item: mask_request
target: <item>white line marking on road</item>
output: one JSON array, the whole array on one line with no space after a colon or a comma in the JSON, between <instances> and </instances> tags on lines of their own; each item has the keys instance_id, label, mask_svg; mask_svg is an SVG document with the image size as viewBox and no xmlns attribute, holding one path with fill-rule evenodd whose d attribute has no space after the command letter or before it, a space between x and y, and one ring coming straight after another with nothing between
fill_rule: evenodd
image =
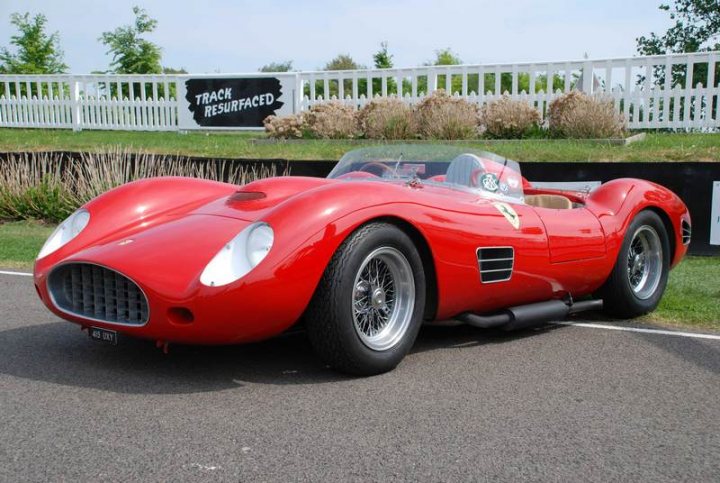
<instances>
[{"instance_id":1,"label":"white line marking on road","mask_svg":"<svg viewBox=\"0 0 720 483\"><path fill-rule=\"evenodd\" d=\"M720 340L720 335L705 334L677 331L643 328L618 326L605 324L574 322L557 322L557 324L562 325L575 326L579 327L600 329L622 331L641 333L647 333L683 337L706 339L715 340Z\"/></svg>"},{"instance_id":2,"label":"white line marking on road","mask_svg":"<svg viewBox=\"0 0 720 483\"><path fill-rule=\"evenodd\" d=\"M31 273L20 272L8 271L1 271L0 269L0 274L3 275L23 276L31 277L34 275Z\"/></svg>"}]
</instances>

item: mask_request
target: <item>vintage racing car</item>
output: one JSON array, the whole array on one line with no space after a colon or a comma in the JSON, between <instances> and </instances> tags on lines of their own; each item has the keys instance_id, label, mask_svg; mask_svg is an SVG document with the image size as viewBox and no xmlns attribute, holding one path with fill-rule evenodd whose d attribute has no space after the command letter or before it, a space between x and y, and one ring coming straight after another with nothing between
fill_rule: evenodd
<instances>
[{"instance_id":1,"label":"vintage racing car","mask_svg":"<svg viewBox=\"0 0 720 483\"><path fill-rule=\"evenodd\" d=\"M189 178L159 178L139 180L112 190L87 203L59 226L42 249L35 264L34 281L39 297L52 312L87 329L93 338L116 343L118 334L147 338L166 348L168 343L199 344L232 344L263 340L301 323L320 358L336 369L358 375L377 374L394 368L410 350L422 323L454 320L480 327L515 329L546 323L585 310L603 310L616 317L634 317L655 309L664 291L669 270L683 259L690 241L691 219L681 199L660 185L637 179L616 179L586 193L535 188L522 176L518 163L495 155L454 146L386 145L347 152L327 178L275 177L240 186Z\"/></svg>"}]
</instances>

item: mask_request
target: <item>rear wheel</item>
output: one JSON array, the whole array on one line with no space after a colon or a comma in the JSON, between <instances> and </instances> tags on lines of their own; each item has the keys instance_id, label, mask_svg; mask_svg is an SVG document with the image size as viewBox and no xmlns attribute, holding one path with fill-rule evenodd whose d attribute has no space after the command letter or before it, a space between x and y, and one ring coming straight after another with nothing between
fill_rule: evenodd
<instances>
[{"instance_id":1,"label":"rear wheel","mask_svg":"<svg viewBox=\"0 0 720 483\"><path fill-rule=\"evenodd\" d=\"M669 270L670 258L668 235L663 222L657 214L651 211L642 211L637 215L628 228L615 265L611 274L598 293L604 300L604 310L613 317L630 318L645 314L656 308L665 290Z\"/></svg>"},{"instance_id":2,"label":"rear wheel","mask_svg":"<svg viewBox=\"0 0 720 483\"><path fill-rule=\"evenodd\" d=\"M410 350L421 325L425 298L425 279L421 259L412 241L402 230L388 223L371 223L356 230L339 248L328 265L306 313L306 321L309 338L315 350L324 361L338 370L356 375L374 375L393 369Z\"/></svg>"}]
</instances>

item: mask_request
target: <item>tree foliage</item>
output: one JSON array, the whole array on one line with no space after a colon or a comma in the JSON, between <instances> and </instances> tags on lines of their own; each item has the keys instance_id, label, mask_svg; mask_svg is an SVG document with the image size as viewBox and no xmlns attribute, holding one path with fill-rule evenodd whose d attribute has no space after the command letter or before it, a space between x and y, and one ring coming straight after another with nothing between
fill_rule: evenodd
<instances>
[{"instance_id":1,"label":"tree foliage","mask_svg":"<svg viewBox=\"0 0 720 483\"><path fill-rule=\"evenodd\" d=\"M137 6L132 9L136 19L133 25L125 25L108 32L103 32L99 40L108 47L108 54L112 56L109 72L120 74L162 74L161 59L161 48L155 44L142 37L143 34L154 32L158 22L149 16L145 10Z\"/></svg>"},{"instance_id":2,"label":"tree foliage","mask_svg":"<svg viewBox=\"0 0 720 483\"><path fill-rule=\"evenodd\" d=\"M325 64L322 70L330 71L345 70L357 70L366 69L367 67L358 63L348 54L340 54ZM327 95L324 91L324 84L321 80L316 82L316 95L322 95L326 100L334 97L344 97L351 93L352 87L352 81L348 79L343 82L343 94L341 96L339 92L339 86L337 81L333 81L329 83L329 91ZM358 82L359 88L359 93L363 93L367 85L365 80Z\"/></svg>"},{"instance_id":3,"label":"tree foliage","mask_svg":"<svg viewBox=\"0 0 720 483\"><path fill-rule=\"evenodd\" d=\"M0 49L0 74L55 74L64 72L69 68L63 61L63 54L59 42L59 36L57 32L50 34L46 33L47 18L42 14L37 14L31 18L29 13L13 13L10 18L18 33L12 36L9 43L15 47L17 52L13 53L7 48Z\"/></svg>"},{"instance_id":4,"label":"tree foliage","mask_svg":"<svg viewBox=\"0 0 720 483\"><path fill-rule=\"evenodd\" d=\"M380 43L380 49L373 56L374 67L378 69L389 69L394 66L392 58L392 54L389 53L387 40ZM397 89L397 84L395 80L396 79L388 78L386 84L387 94L398 94ZM378 78L374 78L372 81L372 89L373 93L382 93L382 80ZM364 81L364 85L366 86L367 81Z\"/></svg>"},{"instance_id":5,"label":"tree foliage","mask_svg":"<svg viewBox=\"0 0 720 483\"><path fill-rule=\"evenodd\" d=\"M293 70L293 61L291 60L281 62L272 62L268 64L262 66L259 70L259 72L289 72Z\"/></svg>"},{"instance_id":6,"label":"tree foliage","mask_svg":"<svg viewBox=\"0 0 720 483\"><path fill-rule=\"evenodd\" d=\"M458 65L462 64L461 58L450 48L446 48L435 51L435 58L428 62L424 63L425 66L439 66ZM451 78L451 85L448 93L460 92L462 88L462 79L458 76ZM420 78L418 81L418 93L423 92L427 93L428 89L428 82L426 78ZM441 74L437 76L437 87L440 88L445 89L446 85L446 74ZM476 74L474 78L478 78ZM409 84L407 87L411 87Z\"/></svg>"},{"instance_id":7,"label":"tree foliage","mask_svg":"<svg viewBox=\"0 0 720 483\"><path fill-rule=\"evenodd\" d=\"M182 67L180 68L164 67L163 66L162 71L163 74L172 75L188 74L188 71Z\"/></svg>"},{"instance_id":8,"label":"tree foliage","mask_svg":"<svg viewBox=\"0 0 720 483\"><path fill-rule=\"evenodd\" d=\"M380 45L380 50L373 55L374 67L379 69L383 69L392 68L393 66L392 54L389 53L388 48L388 41L383 41Z\"/></svg>"},{"instance_id":9,"label":"tree foliage","mask_svg":"<svg viewBox=\"0 0 720 483\"><path fill-rule=\"evenodd\" d=\"M458 65L462 64L462 60L457 54L453 52L451 48L446 48L435 51L435 59L424 65L432 65L436 66L445 65Z\"/></svg>"},{"instance_id":10,"label":"tree foliage","mask_svg":"<svg viewBox=\"0 0 720 483\"><path fill-rule=\"evenodd\" d=\"M660 4L659 9L668 12L673 24L664 34L651 33L647 36L641 36L636 39L638 53L642 55L656 55L670 53L684 53L720 50L720 2L716 0L674 0L672 4ZM707 63L694 65L692 84L707 83ZM679 65L673 67L671 84L684 84L686 80L685 66ZM661 85L665 80L665 73L663 67L656 67L655 76ZM716 65L716 80L720 72L720 65Z\"/></svg>"},{"instance_id":11,"label":"tree foliage","mask_svg":"<svg viewBox=\"0 0 720 483\"><path fill-rule=\"evenodd\" d=\"M637 38L638 52L643 55L653 55L669 53L678 53L720 50L720 5L717 0L674 0L673 5L662 4L658 8L669 13L670 19L675 22L662 36L653 32L648 35Z\"/></svg>"},{"instance_id":12,"label":"tree foliage","mask_svg":"<svg viewBox=\"0 0 720 483\"><path fill-rule=\"evenodd\" d=\"M366 66L357 63L350 55L346 54L339 54L325 65L323 69L327 71L346 70L356 70L365 69Z\"/></svg>"}]
</instances>

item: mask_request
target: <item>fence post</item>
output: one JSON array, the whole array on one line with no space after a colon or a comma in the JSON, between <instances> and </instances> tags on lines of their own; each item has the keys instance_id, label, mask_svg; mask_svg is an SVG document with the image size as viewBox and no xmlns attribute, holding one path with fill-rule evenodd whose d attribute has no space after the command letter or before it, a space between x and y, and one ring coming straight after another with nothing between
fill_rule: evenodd
<instances>
[{"instance_id":1,"label":"fence post","mask_svg":"<svg viewBox=\"0 0 720 483\"><path fill-rule=\"evenodd\" d=\"M301 105L304 93L303 90L303 83L301 77L299 73L294 73L295 85L295 93L293 101L293 114L298 114L301 110Z\"/></svg>"},{"instance_id":2,"label":"fence post","mask_svg":"<svg viewBox=\"0 0 720 483\"><path fill-rule=\"evenodd\" d=\"M70 82L71 90L71 105L72 127L73 131L82 131L82 111L80 101L80 97L81 93L80 88L80 82L75 78L71 78Z\"/></svg>"},{"instance_id":3,"label":"fence post","mask_svg":"<svg viewBox=\"0 0 720 483\"><path fill-rule=\"evenodd\" d=\"M593 64L591 61L586 61L583 63L582 76L582 84L581 89L583 93L589 94L593 94L593 83L594 79Z\"/></svg>"}]
</instances>

